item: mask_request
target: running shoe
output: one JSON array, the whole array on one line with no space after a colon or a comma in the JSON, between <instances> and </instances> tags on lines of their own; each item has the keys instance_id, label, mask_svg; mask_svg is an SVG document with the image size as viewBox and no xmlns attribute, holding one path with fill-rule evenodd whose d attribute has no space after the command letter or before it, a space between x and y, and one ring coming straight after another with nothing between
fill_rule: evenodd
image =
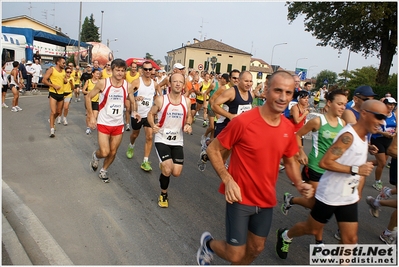
<instances>
[{"instance_id":1,"label":"running shoe","mask_svg":"<svg viewBox=\"0 0 399 267\"><path fill-rule=\"evenodd\" d=\"M89 128L86 129L86 134L89 135L91 134L91 129Z\"/></svg>"},{"instance_id":2,"label":"running shoe","mask_svg":"<svg viewBox=\"0 0 399 267\"><path fill-rule=\"evenodd\" d=\"M293 197L291 193L286 192L283 197L283 203L281 207L281 210L284 215L288 215L288 210L293 206L290 204L290 200L291 201Z\"/></svg>"},{"instance_id":3,"label":"running shoe","mask_svg":"<svg viewBox=\"0 0 399 267\"><path fill-rule=\"evenodd\" d=\"M128 147L126 154L127 158L131 159L133 157L134 153L134 147L129 144Z\"/></svg>"},{"instance_id":4,"label":"running shoe","mask_svg":"<svg viewBox=\"0 0 399 267\"><path fill-rule=\"evenodd\" d=\"M2 105L3 108L8 108L8 107L4 102Z\"/></svg>"},{"instance_id":5,"label":"running shoe","mask_svg":"<svg viewBox=\"0 0 399 267\"><path fill-rule=\"evenodd\" d=\"M23 109L18 106L15 106L15 107L18 111L22 111Z\"/></svg>"},{"instance_id":6,"label":"running shoe","mask_svg":"<svg viewBox=\"0 0 399 267\"><path fill-rule=\"evenodd\" d=\"M201 236L200 241L200 246L197 252L197 261L198 265L210 265L213 259L214 252L211 251L206 245L208 241L213 240L213 239L212 235L208 232L204 232Z\"/></svg>"},{"instance_id":7,"label":"running shoe","mask_svg":"<svg viewBox=\"0 0 399 267\"><path fill-rule=\"evenodd\" d=\"M387 244L387 245L396 244L396 233L394 230L391 234L387 235L384 234L384 230L380 236L379 235L380 240Z\"/></svg>"},{"instance_id":8,"label":"running shoe","mask_svg":"<svg viewBox=\"0 0 399 267\"><path fill-rule=\"evenodd\" d=\"M148 172L151 171L152 171L152 166L151 168L150 162L146 161L147 162L143 162L141 165L141 169L143 169L143 170Z\"/></svg>"},{"instance_id":9,"label":"running shoe","mask_svg":"<svg viewBox=\"0 0 399 267\"><path fill-rule=\"evenodd\" d=\"M64 126L67 126L68 125L67 118L64 117L63 122Z\"/></svg>"},{"instance_id":10,"label":"running shoe","mask_svg":"<svg viewBox=\"0 0 399 267\"><path fill-rule=\"evenodd\" d=\"M160 194L158 203L159 207L164 208L168 208L168 195L166 194Z\"/></svg>"},{"instance_id":11,"label":"running shoe","mask_svg":"<svg viewBox=\"0 0 399 267\"><path fill-rule=\"evenodd\" d=\"M204 127L208 126L208 124L206 120L204 120L203 123L202 127L203 126Z\"/></svg>"},{"instance_id":12,"label":"running shoe","mask_svg":"<svg viewBox=\"0 0 399 267\"><path fill-rule=\"evenodd\" d=\"M99 160L95 158L95 155L96 151L94 151L92 155L92 160L91 158L90 164L91 170L95 172L98 168Z\"/></svg>"},{"instance_id":13,"label":"running shoe","mask_svg":"<svg viewBox=\"0 0 399 267\"><path fill-rule=\"evenodd\" d=\"M391 196L390 190L392 190L388 187L387 186L383 187L379 195L378 195L376 199L379 200L386 200L390 198Z\"/></svg>"},{"instance_id":14,"label":"running shoe","mask_svg":"<svg viewBox=\"0 0 399 267\"><path fill-rule=\"evenodd\" d=\"M334 234L334 238L335 238L340 241L341 240L341 236L340 231L338 228L337 230Z\"/></svg>"},{"instance_id":15,"label":"running shoe","mask_svg":"<svg viewBox=\"0 0 399 267\"><path fill-rule=\"evenodd\" d=\"M391 164L389 161L386 166L386 168L390 168Z\"/></svg>"},{"instance_id":16,"label":"running shoe","mask_svg":"<svg viewBox=\"0 0 399 267\"><path fill-rule=\"evenodd\" d=\"M286 259L288 254L290 243L291 245L292 241L291 242L285 241L282 235L287 229L285 228L281 228L277 230L277 238L276 247L276 251L278 255L281 259Z\"/></svg>"},{"instance_id":17,"label":"running shoe","mask_svg":"<svg viewBox=\"0 0 399 267\"><path fill-rule=\"evenodd\" d=\"M78 102L82 101L81 100L81 98L78 98Z\"/></svg>"},{"instance_id":18,"label":"running shoe","mask_svg":"<svg viewBox=\"0 0 399 267\"><path fill-rule=\"evenodd\" d=\"M15 106L11 108L11 112L18 112L18 110Z\"/></svg>"},{"instance_id":19,"label":"running shoe","mask_svg":"<svg viewBox=\"0 0 399 267\"><path fill-rule=\"evenodd\" d=\"M204 135L201 135L201 141L200 142L201 146L204 146L206 138Z\"/></svg>"},{"instance_id":20,"label":"running shoe","mask_svg":"<svg viewBox=\"0 0 399 267\"><path fill-rule=\"evenodd\" d=\"M50 135L48 135L52 138L55 137L55 130L56 129L52 128L50 130Z\"/></svg>"},{"instance_id":21,"label":"running shoe","mask_svg":"<svg viewBox=\"0 0 399 267\"><path fill-rule=\"evenodd\" d=\"M378 191L381 191L382 187L383 189L382 182L380 180L379 181L375 181L375 183L371 186Z\"/></svg>"},{"instance_id":22,"label":"running shoe","mask_svg":"<svg viewBox=\"0 0 399 267\"><path fill-rule=\"evenodd\" d=\"M99 174L99 178L105 183L109 183L109 179L107 173L108 172L104 170L100 170Z\"/></svg>"},{"instance_id":23,"label":"running shoe","mask_svg":"<svg viewBox=\"0 0 399 267\"><path fill-rule=\"evenodd\" d=\"M374 204L375 199L371 196L367 196L366 201L366 202L369 206L369 211L372 216L378 218L379 216L379 208L376 206Z\"/></svg>"},{"instance_id":24,"label":"running shoe","mask_svg":"<svg viewBox=\"0 0 399 267\"><path fill-rule=\"evenodd\" d=\"M201 158L199 161L198 159L197 166L198 164L198 169L203 172L206 168L206 162L205 164Z\"/></svg>"},{"instance_id":25,"label":"running shoe","mask_svg":"<svg viewBox=\"0 0 399 267\"><path fill-rule=\"evenodd\" d=\"M130 124L126 124L125 132L126 131L130 131Z\"/></svg>"},{"instance_id":26,"label":"running shoe","mask_svg":"<svg viewBox=\"0 0 399 267\"><path fill-rule=\"evenodd\" d=\"M61 124L61 116L57 117L57 123L60 124Z\"/></svg>"},{"instance_id":27,"label":"running shoe","mask_svg":"<svg viewBox=\"0 0 399 267\"><path fill-rule=\"evenodd\" d=\"M283 171L285 168L286 167L282 164L279 164L279 171Z\"/></svg>"}]
</instances>

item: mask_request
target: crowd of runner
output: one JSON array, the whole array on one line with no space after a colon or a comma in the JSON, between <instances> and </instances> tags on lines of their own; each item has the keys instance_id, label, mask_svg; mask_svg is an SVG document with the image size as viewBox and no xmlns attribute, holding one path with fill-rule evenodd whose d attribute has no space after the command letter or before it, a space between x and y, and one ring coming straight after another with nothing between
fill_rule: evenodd
<instances>
[{"instance_id":1,"label":"crowd of runner","mask_svg":"<svg viewBox=\"0 0 399 267\"><path fill-rule=\"evenodd\" d=\"M343 244L357 244L358 208L366 178L375 169L375 181L372 186L379 192L375 196L363 196L373 217L378 217L380 208L386 206L394 208L391 219L379 238L387 244L396 244L397 199L390 199L396 194L397 172L397 119L396 101L389 93L379 100L370 86L360 85L354 92L352 101L348 102L348 91L337 89L330 91L324 86L317 91L311 104L311 83L305 83L301 89L299 77L284 71L278 71L267 77L266 81L254 86L251 72L235 70L221 74L188 70L180 63L175 63L171 72L157 71L149 60L139 66L133 62L129 67L123 59L116 59L101 68L97 60L83 69L60 57L55 59L55 65L44 73L42 81L49 89L49 137L55 138L56 124L68 125L67 117L71 101L80 102L83 98L86 109L86 126L85 134L89 135L96 129L98 134L98 148L94 151L90 160L90 167L95 173L103 160L98 176L105 184L110 181L107 171L111 165L121 144L123 131L131 131L129 144L124 144L127 158L131 159L135 155L143 156L141 169L148 172L153 170L149 158L153 144L159 160L160 176L159 208L167 208L169 204L167 191L171 176L178 177L182 171L184 160L183 145L184 133L192 134L192 125L197 120L201 121L205 131L201 135L198 165L199 171L204 171L209 161L222 181L218 191L226 196L226 240L215 240L208 231L202 234L196 260L201 266L210 264L215 254L233 264L249 264L262 252L271 227L273 207L277 205L277 198L282 200L281 212L286 216L294 205L300 205L311 210L308 219L289 228L277 229L276 252L281 259L287 258L289 247L294 237L305 235L315 235L315 244L323 246L323 226L335 215L337 223L336 238ZM23 111L19 106L19 92L26 87L20 65L16 60L9 76L2 68L2 108L8 108L5 102L5 95L8 89L13 93L11 112ZM300 195L288 192L281 196L276 196L276 184L279 173L283 168ZM142 127L144 131L145 142L143 155L134 149ZM312 135L312 147L308 156L304 151L303 137L308 134ZM390 166L389 187L382 184L382 171L385 166ZM29 88L37 90L37 77L29 80ZM32 70L32 62L27 62L26 69L33 74L42 71ZM367 160L369 154L374 155L376 159L371 162Z\"/></svg>"}]
</instances>

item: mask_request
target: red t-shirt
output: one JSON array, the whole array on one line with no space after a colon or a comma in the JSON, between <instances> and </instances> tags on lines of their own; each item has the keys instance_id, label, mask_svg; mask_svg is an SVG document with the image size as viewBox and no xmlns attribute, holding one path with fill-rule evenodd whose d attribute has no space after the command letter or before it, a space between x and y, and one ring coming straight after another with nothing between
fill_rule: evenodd
<instances>
[{"instance_id":1,"label":"red t-shirt","mask_svg":"<svg viewBox=\"0 0 399 267\"><path fill-rule=\"evenodd\" d=\"M279 126L269 126L261 116L257 107L234 118L227 126L217 137L222 146L228 149L232 149L228 171L241 189L242 201L240 204L265 208L275 207L276 203L276 193L275 188L279 172L279 162L282 157L293 157L298 151L298 147L292 123L282 114ZM222 182L218 192L224 194L225 190L225 186Z\"/></svg>"}]
</instances>

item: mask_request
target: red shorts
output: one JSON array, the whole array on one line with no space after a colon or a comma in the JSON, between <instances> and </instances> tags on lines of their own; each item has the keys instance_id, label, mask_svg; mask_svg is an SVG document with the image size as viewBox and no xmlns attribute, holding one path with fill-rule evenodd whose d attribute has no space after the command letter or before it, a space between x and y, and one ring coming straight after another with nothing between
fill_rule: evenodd
<instances>
[{"instance_id":1,"label":"red shorts","mask_svg":"<svg viewBox=\"0 0 399 267\"><path fill-rule=\"evenodd\" d=\"M124 132L124 125L116 126L109 126L105 125L97 124L97 127L98 131L104 134L113 136L120 135Z\"/></svg>"}]
</instances>

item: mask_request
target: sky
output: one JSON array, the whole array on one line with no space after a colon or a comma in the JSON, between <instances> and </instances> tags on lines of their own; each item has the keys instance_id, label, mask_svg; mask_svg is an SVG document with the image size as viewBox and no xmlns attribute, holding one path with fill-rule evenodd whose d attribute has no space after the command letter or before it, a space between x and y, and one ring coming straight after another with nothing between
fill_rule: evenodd
<instances>
[{"instance_id":1,"label":"sky","mask_svg":"<svg viewBox=\"0 0 399 267\"><path fill-rule=\"evenodd\" d=\"M92 14L102 37L102 41L105 45L108 39L115 58L143 57L149 53L166 64L165 57L167 52L180 47L195 38L199 40L213 39L252 54L254 58L259 58L270 64L273 56L272 63L288 70L303 68L308 70L308 76L316 76L321 70L330 70L338 74L346 69L349 51L346 49L340 52L330 47L323 47L317 46L318 40L304 30L303 17L300 17L290 24L287 18L288 9L284 2L254 2L224 1L215 2L211 1L193 2L182 1L134 2L129 1L113 2L83 1L82 6L82 22ZM2 0L2 18L7 18L15 16L26 15L54 27L60 27L70 38L78 40L80 2L27 2ZM348 70L352 70L366 66L372 66L378 68L380 60L376 56L365 59L361 54L356 54L350 53ZM398 73L398 60L395 54L390 73Z\"/></svg>"}]
</instances>

